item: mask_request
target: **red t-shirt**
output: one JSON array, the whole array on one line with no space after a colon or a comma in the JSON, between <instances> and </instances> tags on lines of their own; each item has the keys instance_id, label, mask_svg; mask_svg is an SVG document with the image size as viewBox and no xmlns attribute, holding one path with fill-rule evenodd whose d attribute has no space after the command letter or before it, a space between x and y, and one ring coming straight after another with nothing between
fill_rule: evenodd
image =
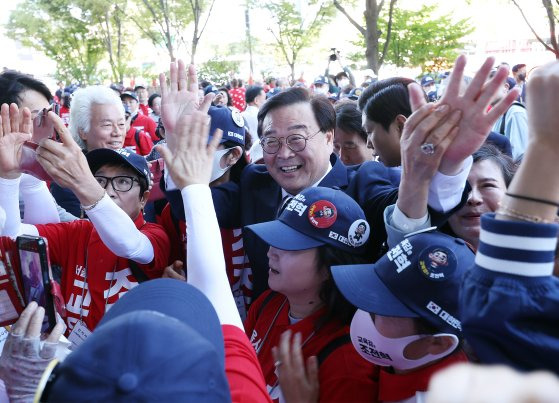
<instances>
[{"instance_id":1,"label":"red t-shirt","mask_svg":"<svg viewBox=\"0 0 559 403\"><path fill-rule=\"evenodd\" d=\"M93 330L104 314L107 309L129 290L138 285L129 266L128 259L118 257L114 254L104 245L92 223L87 220L77 220L72 222L52 224L36 225L40 235L48 240L49 257L51 262L62 267L61 288L67 311L66 323L68 327L68 335L80 318L80 307L83 314L83 319L89 330ZM136 227L150 240L154 250L154 259L148 264L138 264L139 268L151 279L161 277L164 268L168 260L169 250L169 240L162 227L156 224L146 223L143 217L141 213L135 221ZM87 288L84 283L86 262L87 253Z\"/></svg>"},{"instance_id":2,"label":"red t-shirt","mask_svg":"<svg viewBox=\"0 0 559 403\"><path fill-rule=\"evenodd\" d=\"M149 134L153 142L157 142L159 139L156 134L156 123L148 116L138 113L132 120L131 126L134 127L139 128Z\"/></svg>"},{"instance_id":3,"label":"red t-shirt","mask_svg":"<svg viewBox=\"0 0 559 403\"><path fill-rule=\"evenodd\" d=\"M246 88L242 87L238 87L240 88L234 88L229 91L229 95L231 98L232 105L240 111L244 111L246 107Z\"/></svg>"},{"instance_id":4,"label":"red t-shirt","mask_svg":"<svg viewBox=\"0 0 559 403\"><path fill-rule=\"evenodd\" d=\"M136 127L131 127L126 134L124 142L123 147L128 147L138 154L143 156L148 155L151 151L153 147L153 143L151 138L149 134L142 130L140 130L138 134L139 144L136 141Z\"/></svg>"},{"instance_id":5,"label":"red t-shirt","mask_svg":"<svg viewBox=\"0 0 559 403\"><path fill-rule=\"evenodd\" d=\"M232 325L222 325L222 330L224 339L225 353L225 364L226 374L229 382L232 402L253 402L258 403L271 401L267 392L261 368L255 353L245 333L237 327Z\"/></svg>"},{"instance_id":6,"label":"red t-shirt","mask_svg":"<svg viewBox=\"0 0 559 403\"><path fill-rule=\"evenodd\" d=\"M240 314L243 319L245 318L252 298L252 270L244 249L242 232L241 228L230 229L224 228L220 228L223 249L226 265L226 270L230 285ZM167 204L163 210L159 222L163 226L171 241L170 264L176 260L186 262L186 228L185 221L180 220L176 223L174 222L169 204ZM177 232L177 224L179 232Z\"/></svg>"},{"instance_id":7,"label":"red t-shirt","mask_svg":"<svg viewBox=\"0 0 559 403\"><path fill-rule=\"evenodd\" d=\"M270 299L262 310L260 308L263 302L272 291L268 290L264 293L252 304L245 322L245 329L257 354L267 385L267 389L273 399L278 401L281 393L275 371L274 360L271 352L271 348L278 345L281 334L290 328L294 334L298 332L302 333L302 349L304 361L311 356L318 356L321 351L334 340L349 333L349 327L335 320L330 321L315 330L315 321L325 314L326 308L321 309L291 326L289 319L289 304L286 297L278 293ZM375 401L377 394L376 366L363 359L355 350L352 344L348 342L334 349L319 366L320 402L335 401Z\"/></svg>"},{"instance_id":8,"label":"red t-shirt","mask_svg":"<svg viewBox=\"0 0 559 403\"><path fill-rule=\"evenodd\" d=\"M146 116L149 116L149 108L147 104L144 104L146 105L140 103L139 106L139 112L140 110L142 114Z\"/></svg>"},{"instance_id":9,"label":"red t-shirt","mask_svg":"<svg viewBox=\"0 0 559 403\"><path fill-rule=\"evenodd\" d=\"M432 365L427 366L418 370L403 374L390 373L383 369L379 370L379 390L378 401L399 401L413 397L418 392L422 392L427 391L430 379L437 372L459 362L468 362L467 356L461 350L446 357L440 361Z\"/></svg>"}]
</instances>

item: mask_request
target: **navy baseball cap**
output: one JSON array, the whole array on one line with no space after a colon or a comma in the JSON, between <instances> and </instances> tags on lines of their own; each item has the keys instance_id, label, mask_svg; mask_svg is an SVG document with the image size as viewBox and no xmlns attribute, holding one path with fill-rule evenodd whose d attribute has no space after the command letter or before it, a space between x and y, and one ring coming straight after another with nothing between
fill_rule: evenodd
<instances>
[{"instance_id":1,"label":"navy baseball cap","mask_svg":"<svg viewBox=\"0 0 559 403\"><path fill-rule=\"evenodd\" d=\"M123 163L129 166L147 181L148 187L150 183L150 170L147 161L144 157L139 155L128 149L123 148L116 150L104 148L100 149L97 149L90 151L85 155L92 173L95 174L100 167L107 164L116 163L118 164Z\"/></svg>"},{"instance_id":2,"label":"navy baseball cap","mask_svg":"<svg viewBox=\"0 0 559 403\"><path fill-rule=\"evenodd\" d=\"M322 75L315 77L314 83L315 85L317 84L321 84L325 85L329 84L329 83L326 77Z\"/></svg>"},{"instance_id":3,"label":"navy baseball cap","mask_svg":"<svg viewBox=\"0 0 559 403\"><path fill-rule=\"evenodd\" d=\"M187 283L170 279L157 279L145 282L130 290L111 307L92 334L71 354L60 364L48 396L48 401L69 401L80 400L79 395L90 401L198 401L204 402L231 401L229 386L225 372L225 358L223 336L219 319L211 303L202 292Z\"/></svg>"},{"instance_id":4,"label":"navy baseball cap","mask_svg":"<svg viewBox=\"0 0 559 403\"><path fill-rule=\"evenodd\" d=\"M137 101L139 101L138 97L136 93L132 91L124 91L126 92L122 92L120 96L120 97L122 101L125 97L129 97L134 99Z\"/></svg>"},{"instance_id":5,"label":"navy baseball cap","mask_svg":"<svg viewBox=\"0 0 559 403\"><path fill-rule=\"evenodd\" d=\"M210 106L207 114L211 117L210 130L210 137L214 134L217 129L221 129L223 132L221 143L228 141L237 143L244 148L245 144L245 122L239 111L230 109L224 106Z\"/></svg>"},{"instance_id":6,"label":"navy baseball cap","mask_svg":"<svg viewBox=\"0 0 559 403\"><path fill-rule=\"evenodd\" d=\"M462 331L459 315L458 298L462 277L474 264L474 254L462 239L456 238L437 232L422 232L408 237L391 249L374 264L332 266L331 270L335 283L347 300L361 310L384 316L419 318L423 319L441 331L460 335Z\"/></svg>"},{"instance_id":7,"label":"navy baseball cap","mask_svg":"<svg viewBox=\"0 0 559 403\"><path fill-rule=\"evenodd\" d=\"M427 86L435 83L434 79L431 76L425 75L421 80L421 86Z\"/></svg>"},{"instance_id":8,"label":"navy baseball cap","mask_svg":"<svg viewBox=\"0 0 559 403\"><path fill-rule=\"evenodd\" d=\"M283 210L277 220L246 226L245 228L253 232L264 241L275 248L292 251L309 249L328 244L345 251L352 253L364 253L370 233L370 226L366 220L363 211L357 202L340 190L322 187L313 187L305 190L285 203Z\"/></svg>"},{"instance_id":9,"label":"navy baseball cap","mask_svg":"<svg viewBox=\"0 0 559 403\"><path fill-rule=\"evenodd\" d=\"M348 95L348 98L352 100L358 100L358 99L361 95L364 89L361 87L356 87L351 90Z\"/></svg>"},{"instance_id":10,"label":"navy baseball cap","mask_svg":"<svg viewBox=\"0 0 559 403\"><path fill-rule=\"evenodd\" d=\"M217 87L213 85L209 85L204 88L204 95L206 95L210 93L216 93L216 95L219 91Z\"/></svg>"}]
</instances>

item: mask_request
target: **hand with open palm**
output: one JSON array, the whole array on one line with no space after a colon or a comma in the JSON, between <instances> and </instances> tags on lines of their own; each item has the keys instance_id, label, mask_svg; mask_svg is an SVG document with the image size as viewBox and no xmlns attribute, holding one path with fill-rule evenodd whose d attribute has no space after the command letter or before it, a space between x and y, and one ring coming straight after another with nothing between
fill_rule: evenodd
<instances>
[{"instance_id":1,"label":"hand with open palm","mask_svg":"<svg viewBox=\"0 0 559 403\"><path fill-rule=\"evenodd\" d=\"M214 95L210 94L206 95L201 103L199 100L197 74L194 65L189 65L187 70L183 61L179 59L178 63L172 62L170 68L169 86L167 86L166 77L162 72L159 77L161 90L161 116L166 134L166 140L169 148L173 149L175 145L175 133L178 120L180 116L192 114L195 110L207 113Z\"/></svg>"},{"instance_id":2,"label":"hand with open palm","mask_svg":"<svg viewBox=\"0 0 559 403\"><path fill-rule=\"evenodd\" d=\"M461 110L461 118L458 125L458 134L446 151L441 162L440 172L450 175L456 174L461 168L464 160L478 150L485 141L497 119L505 112L518 96L517 88L512 90L488 110L491 102L497 93L501 89L508 74L508 70L504 67L500 67L492 78L487 80L494 63L494 58L487 58L465 90L461 92L461 87L466 60L466 56L462 55L457 58L449 79L449 83L443 96L440 100L440 104L449 105L452 111ZM412 102L412 111L417 110L426 103L425 99L416 97Z\"/></svg>"},{"instance_id":3,"label":"hand with open palm","mask_svg":"<svg viewBox=\"0 0 559 403\"><path fill-rule=\"evenodd\" d=\"M16 179L21 173L21 160L24 142L31 139L32 125L31 112L25 107L21 112L16 104L2 104L0 108L0 177L8 179Z\"/></svg>"}]
</instances>

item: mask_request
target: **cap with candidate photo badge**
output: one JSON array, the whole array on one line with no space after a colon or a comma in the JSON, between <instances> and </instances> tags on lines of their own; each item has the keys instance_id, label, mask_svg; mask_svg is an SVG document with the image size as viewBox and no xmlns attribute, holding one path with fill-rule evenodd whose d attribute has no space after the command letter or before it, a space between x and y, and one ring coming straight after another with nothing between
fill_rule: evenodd
<instances>
[{"instance_id":1,"label":"cap with candidate photo badge","mask_svg":"<svg viewBox=\"0 0 559 403\"><path fill-rule=\"evenodd\" d=\"M221 129L223 133L221 143L228 141L236 143L243 147L245 146L245 124L244 119L236 109L234 110L224 106L211 106L208 111L208 115L211 117L210 128L210 137L214 134L217 129Z\"/></svg>"},{"instance_id":2,"label":"cap with candidate photo badge","mask_svg":"<svg viewBox=\"0 0 559 403\"><path fill-rule=\"evenodd\" d=\"M356 201L340 190L322 187L315 187L307 189L285 202L282 213L276 220L247 226L246 228L254 233L268 244L279 249L292 251L310 249L328 244L347 252L360 254L365 252L371 229L361 208Z\"/></svg>"},{"instance_id":3,"label":"cap with candidate photo badge","mask_svg":"<svg viewBox=\"0 0 559 403\"><path fill-rule=\"evenodd\" d=\"M474 254L462 239L454 238L439 232L421 232L408 237L387 252L383 257L373 264L332 266L332 274L337 286L348 301L362 310L384 316L421 318L441 331L460 335L462 331L459 315L458 298L462 276L474 263Z\"/></svg>"}]
</instances>

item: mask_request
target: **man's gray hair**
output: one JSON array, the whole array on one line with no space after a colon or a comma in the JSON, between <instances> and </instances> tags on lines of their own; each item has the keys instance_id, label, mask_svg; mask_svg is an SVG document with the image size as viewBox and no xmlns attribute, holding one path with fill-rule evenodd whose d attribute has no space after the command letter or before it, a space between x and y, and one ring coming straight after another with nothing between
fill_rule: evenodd
<instances>
[{"instance_id":1,"label":"man's gray hair","mask_svg":"<svg viewBox=\"0 0 559 403\"><path fill-rule=\"evenodd\" d=\"M100 85L96 85L78 89L73 95L71 103L69 129L72 136L77 143L82 149L86 149L86 143L80 138L80 131L86 134L90 132L91 116L91 109L93 104L105 105L107 104L117 106L124 118L124 108L120 99L116 93L110 88Z\"/></svg>"}]
</instances>

